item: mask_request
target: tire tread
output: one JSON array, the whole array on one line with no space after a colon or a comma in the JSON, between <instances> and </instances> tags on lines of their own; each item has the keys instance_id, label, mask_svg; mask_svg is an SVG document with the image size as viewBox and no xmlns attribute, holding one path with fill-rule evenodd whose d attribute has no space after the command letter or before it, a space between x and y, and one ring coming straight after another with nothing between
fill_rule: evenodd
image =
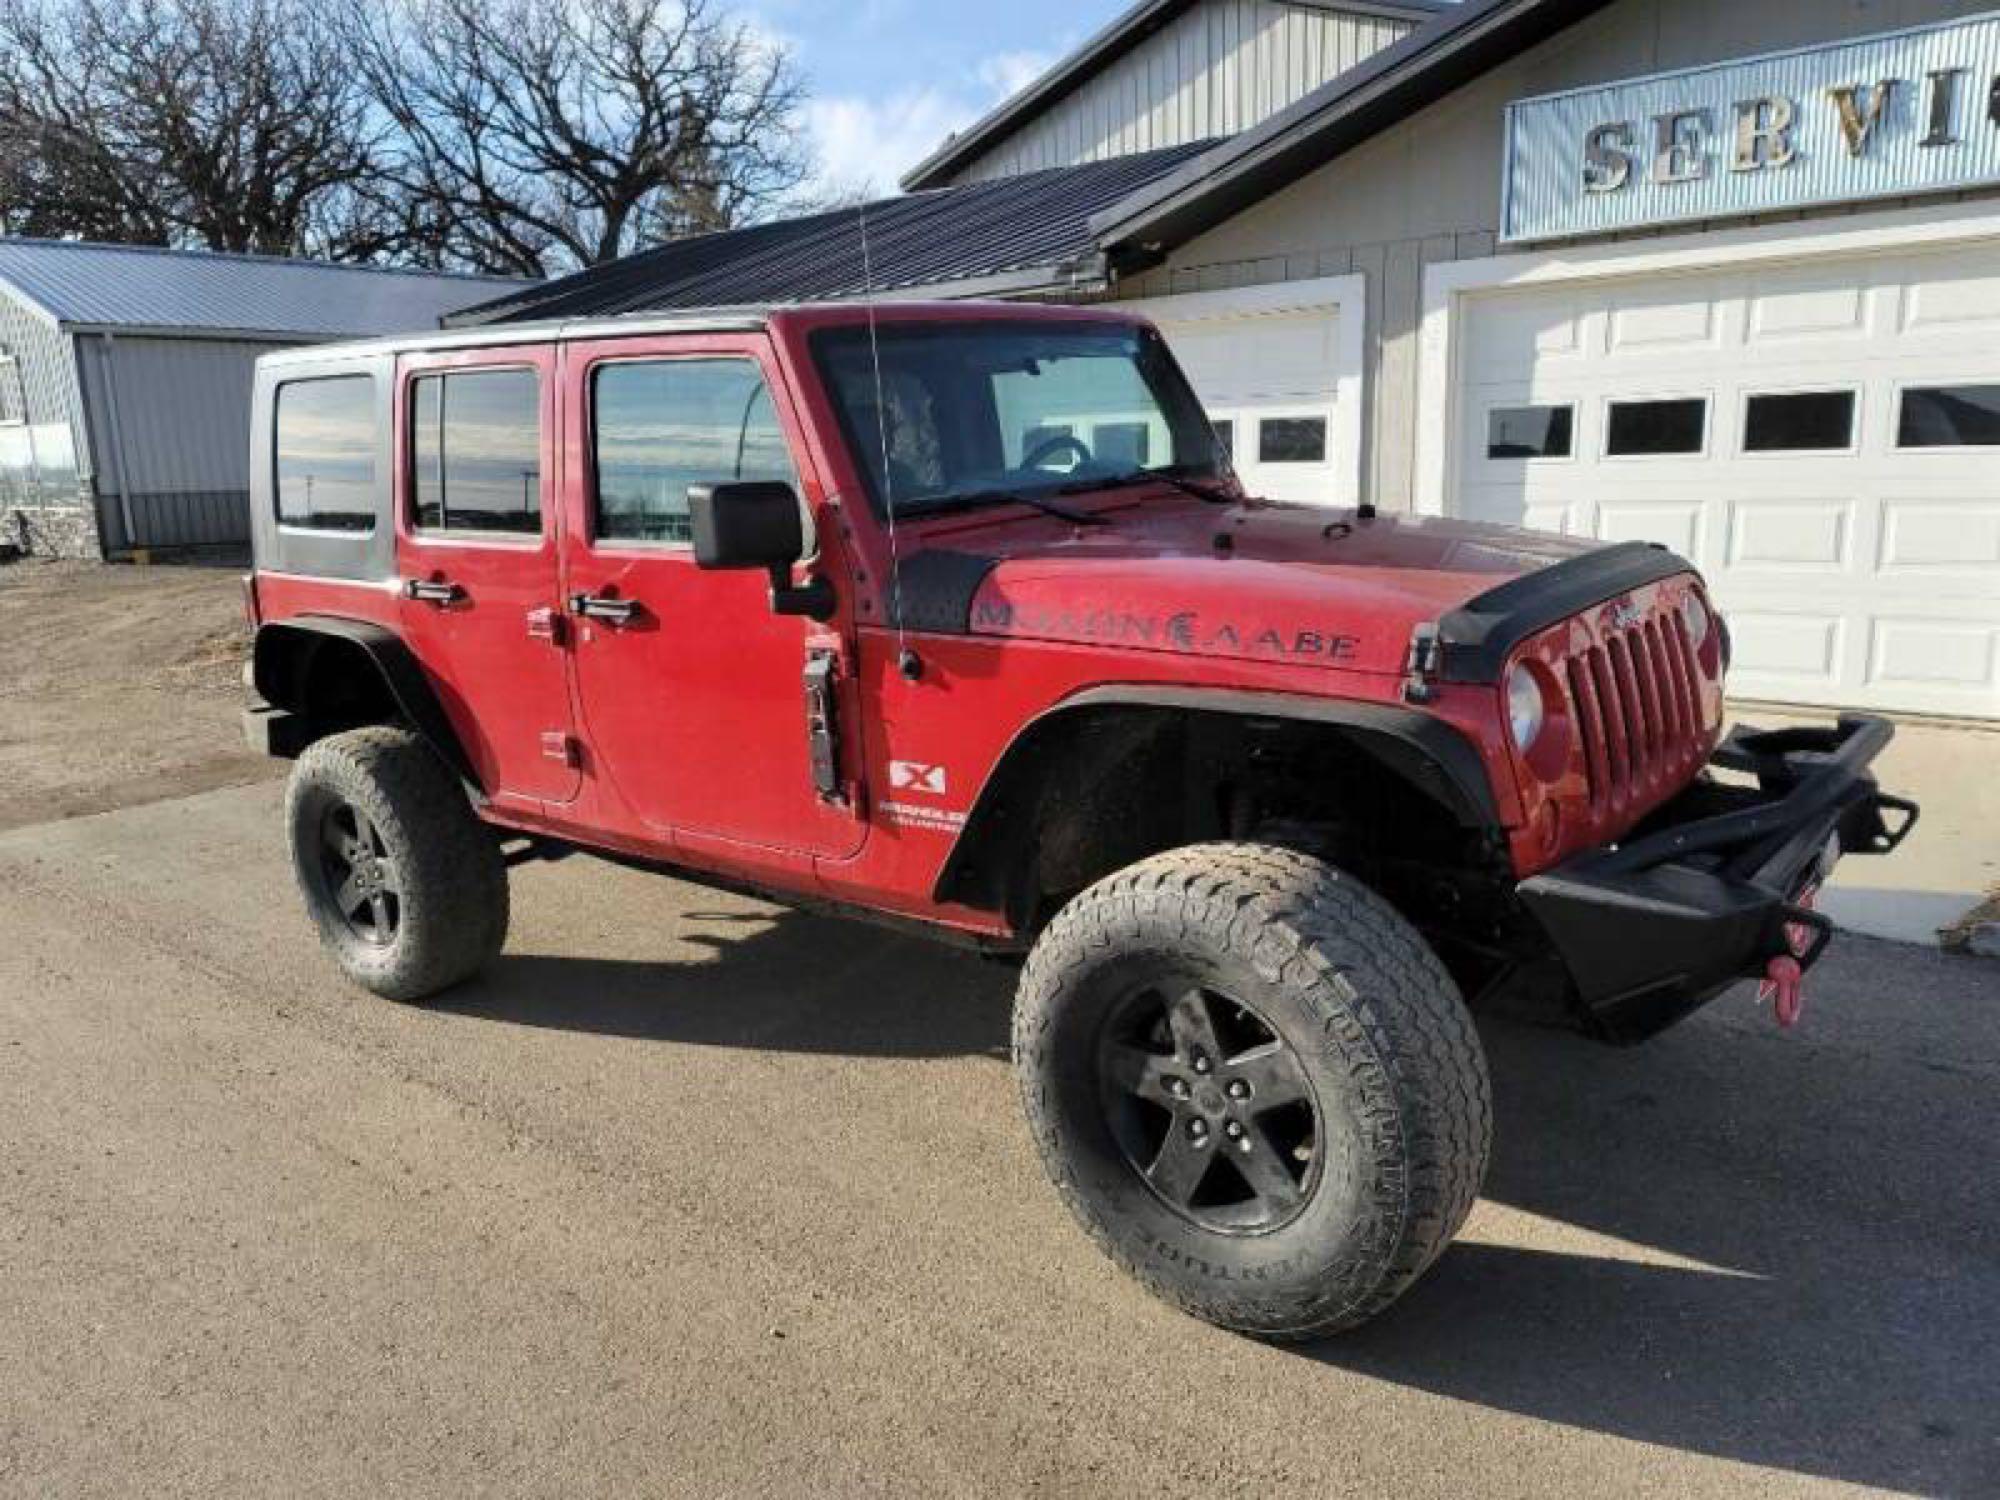
<instances>
[{"instance_id":1,"label":"tire tread","mask_svg":"<svg viewBox=\"0 0 2000 1500\"><path fill-rule=\"evenodd\" d=\"M1230 842L1190 846L1155 856L1103 880L1059 913L1027 960L1014 1020L1013 1042L1025 1107L1046 1164L1072 1214L1105 1252L1158 1296L1206 1320L1235 1327L1227 1301L1196 1295L1114 1234L1080 1181L1057 1136L1042 1054L1051 1005L1083 967L1108 955L1137 915L1174 922L1188 942L1220 940L1288 991L1329 988L1346 1003L1331 1008L1330 1025L1343 1052L1379 1069L1389 1081L1409 1172L1380 1263L1361 1267L1282 1325L1246 1329L1276 1341L1312 1340L1367 1321L1397 1299L1440 1255L1469 1215L1484 1177L1491 1137L1491 1095L1484 1055L1472 1018L1448 972L1416 931L1383 898L1321 859L1281 847Z\"/></svg>"},{"instance_id":2,"label":"tire tread","mask_svg":"<svg viewBox=\"0 0 2000 1500\"><path fill-rule=\"evenodd\" d=\"M463 785L425 741L408 729L375 725L314 742L297 763L288 793L288 822L298 840L301 801L316 786L351 800L374 791L384 835L407 864L404 928L387 964L364 966L318 906L295 848L295 869L325 943L350 978L386 998L407 1002L425 1000L473 976L503 947L510 920L508 877L493 831L475 815Z\"/></svg>"}]
</instances>

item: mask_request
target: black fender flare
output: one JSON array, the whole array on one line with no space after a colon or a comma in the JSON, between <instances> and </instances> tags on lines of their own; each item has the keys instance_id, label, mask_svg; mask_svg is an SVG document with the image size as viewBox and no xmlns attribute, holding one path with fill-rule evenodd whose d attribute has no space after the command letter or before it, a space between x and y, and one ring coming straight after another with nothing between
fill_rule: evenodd
<instances>
[{"instance_id":1,"label":"black fender flare","mask_svg":"<svg viewBox=\"0 0 2000 1500\"><path fill-rule=\"evenodd\" d=\"M471 789L483 796L485 790L430 680L407 643L392 631L373 622L326 615L302 615L259 627L252 652L252 684L263 700L289 713L302 714L310 712L290 674L282 668L305 637L305 646L336 639L360 649L374 666L401 715Z\"/></svg>"},{"instance_id":2,"label":"black fender flare","mask_svg":"<svg viewBox=\"0 0 2000 1500\"><path fill-rule=\"evenodd\" d=\"M1462 732L1434 716L1412 708L1269 692L1148 685L1116 685L1088 689L1061 700L1025 724L1010 741L989 774L937 878L933 893L938 902L968 904L968 893L980 885L978 867L983 851L997 844L1009 796L1033 766L1051 731L1095 710L1133 708L1322 725L1342 732L1348 739L1446 811L1464 828L1498 830L1503 824L1486 766L1476 746ZM969 904L988 904L975 896Z\"/></svg>"}]
</instances>

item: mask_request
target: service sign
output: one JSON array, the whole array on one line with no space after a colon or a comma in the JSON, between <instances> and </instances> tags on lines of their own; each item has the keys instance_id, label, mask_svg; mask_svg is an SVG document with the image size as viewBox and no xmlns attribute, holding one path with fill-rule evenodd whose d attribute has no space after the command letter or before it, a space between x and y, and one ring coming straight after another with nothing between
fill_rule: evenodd
<instances>
[{"instance_id":1,"label":"service sign","mask_svg":"<svg viewBox=\"0 0 2000 1500\"><path fill-rule=\"evenodd\" d=\"M1511 242L1544 241L1666 225L2000 185L2000 13L1981 18L1528 100L1508 107L1502 239Z\"/></svg>"}]
</instances>

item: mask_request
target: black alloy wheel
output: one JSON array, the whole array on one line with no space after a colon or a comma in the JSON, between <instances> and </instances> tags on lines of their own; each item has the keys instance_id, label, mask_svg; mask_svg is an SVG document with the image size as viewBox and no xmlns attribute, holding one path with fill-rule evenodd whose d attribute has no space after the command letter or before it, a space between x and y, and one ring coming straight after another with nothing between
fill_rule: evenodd
<instances>
[{"instance_id":1,"label":"black alloy wheel","mask_svg":"<svg viewBox=\"0 0 2000 1500\"><path fill-rule=\"evenodd\" d=\"M393 946L401 924L404 901L401 868L391 854L379 830L364 810L346 801L332 801L321 818L319 850L322 872L334 909L358 939L381 949Z\"/></svg>"},{"instance_id":2,"label":"black alloy wheel","mask_svg":"<svg viewBox=\"0 0 2000 1500\"><path fill-rule=\"evenodd\" d=\"M1127 1161L1161 1202L1202 1228L1230 1234L1257 1234L1279 1229L1299 1214L1312 1193L1320 1163L1321 1117L1309 1082L1293 1048L1247 1006L1207 986L1179 983L1140 990L1113 1012L1099 1045L1099 1074L1107 1124Z\"/></svg>"},{"instance_id":3,"label":"black alloy wheel","mask_svg":"<svg viewBox=\"0 0 2000 1500\"><path fill-rule=\"evenodd\" d=\"M401 726L370 726L318 740L301 755L288 788L286 817L293 867L307 910L328 952L352 981L383 997L407 1002L427 999L471 977L502 950L510 914L507 870L495 832L483 823L457 774L421 738Z\"/></svg>"},{"instance_id":4,"label":"black alloy wheel","mask_svg":"<svg viewBox=\"0 0 2000 1500\"><path fill-rule=\"evenodd\" d=\"M1368 1321L1410 1288L1449 1243L1476 1201L1492 1138L1490 1089L1477 1030L1449 971L1400 912L1347 872L1313 855L1275 845L1221 842L1165 851L1109 876L1070 901L1041 934L1024 967L1016 1003L1013 1050L1023 1105L1050 1178L1081 1226L1111 1257L1164 1299L1219 1326L1282 1342L1318 1338Z\"/></svg>"}]
</instances>

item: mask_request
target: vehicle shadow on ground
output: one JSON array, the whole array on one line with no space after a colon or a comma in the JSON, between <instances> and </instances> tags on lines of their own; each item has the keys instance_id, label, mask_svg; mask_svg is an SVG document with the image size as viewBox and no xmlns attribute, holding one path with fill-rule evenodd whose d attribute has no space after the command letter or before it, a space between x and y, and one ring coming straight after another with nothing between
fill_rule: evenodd
<instances>
[{"instance_id":1,"label":"vehicle shadow on ground","mask_svg":"<svg viewBox=\"0 0 2000 1500\"><path fill-rule=\"evenodd\" d=\"M484 975L436 1003L441 1010L506 1023L699 1046L874 1057L1007 1057L1014 970L951 949L857 923L793 912L761 914L698 910L683 917L676 937L704 955L693 962L506 955Z\"/></svg>"},{"instance_id":2,"label":"vehicle shadow on ground","mask_svg":"<svg viewBox=\"0 0 2000 1500\"><path fill-rule=\"evenodd\" d=\"M1485 1199L1551 1222L1521 1226L1491 1210L1403 1304L1374 1326L1302 1351L1306 1358L1468 1402L1652 1444L1842 1481L1930 1493L2000 1492L2000 1328L2000 1184L1989 1162L2000 1128L1991 1076L1932 1060L1955 1052L1960 1021L1912 1012L1897 1052L1744 1029L1741 995L1723 1010L1635 1052L1609 1052L1576 1038L1508 1026L1484 1027L1495 1082L1497 1142ZM1536 1240L1580 1241L1573 1250L1490 1243L1525 1228ZM2000 984L1987 980L1987 1027L2000 1029Z\"/></svg>"},{"instance_id":3,"label":"vehicle shadow on ground","mask_svg":"<svg viewBox=\"0 0 2000 1500\"><path fill-rule=\"evenodd\" d=\"M1495 1086L1496 1148L1481 1218L1400 1306L1370 1328L1297 1352L1301 1357L1492 1409L1686 1451L1827 1478L1941 1494L2000 1490L2000 1365L1994 1313L2000 1306L2000 1182L1989 1162L2000 1133L2000 970L1852 940L1839 951L1833 1001L1799 1040L1766 1031L1740 994L1642 1049L1610 1050L1568 1035L1499 1022L1483 1027ZM1013 971L926 943L831 918L704 912L687 915L676 937L702 952L694 962L509 956L443 1008L496 1021L706 1046L882 1057L1005 1056ZM1877 992L1876 976L1887 963L1914 989L1950 996L1949 1007Z\"/></svg>"}]
</instances>

